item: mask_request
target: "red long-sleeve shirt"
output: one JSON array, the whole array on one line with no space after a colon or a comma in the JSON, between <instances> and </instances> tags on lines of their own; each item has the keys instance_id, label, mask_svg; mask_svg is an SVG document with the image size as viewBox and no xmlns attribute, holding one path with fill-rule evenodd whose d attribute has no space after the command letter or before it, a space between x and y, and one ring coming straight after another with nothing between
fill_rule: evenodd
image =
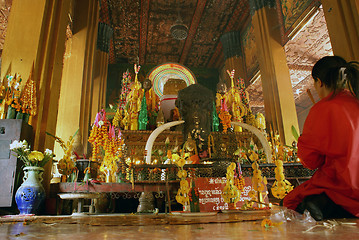
<instances>
[{"instance_id":1,"label":"red long-sleeve shirt","mask_svg":"<svg viewBox=\"0 0 359 240\"><path fill-rule=\"evenodd\" d=\"M330 95L323 99L313 106L309 113L304 125L303 132L298 141L298 156L304 166L310 169L317 169L311 179L297 187L286 196L283 203L287 207L294 210L302 200L307 196L325 192L329 198L355 216L359 217L359 100L352 96L349 91L345 90L338 93L333 99Z\"/></svg>"}]
</instances>

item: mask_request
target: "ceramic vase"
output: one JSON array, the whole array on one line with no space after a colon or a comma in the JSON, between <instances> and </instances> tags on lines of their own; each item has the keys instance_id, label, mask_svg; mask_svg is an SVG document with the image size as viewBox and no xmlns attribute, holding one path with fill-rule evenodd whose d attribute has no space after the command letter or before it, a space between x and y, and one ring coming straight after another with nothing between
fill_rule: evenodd
<instances>
[{"instance_id":1,"label":"ceramic vase","mask_svg":"<svg viewBox=\"0 0 359 240\"><path fill-rule=\"evenodd\" d=\"M91 178L96 180L97 176L98 162L94 161L90 161L89 159L79 159L77 160L76 161L76 166L79 171L78 174L77 180L78 182L85 181L85 172L89 173L88 174L88 176L86 176L87 180ZM86 167L87 168L90 167L90 172L86 171Z\"/></svg>"},{"instance_id":2,"label":"ceramic vase","mask_svg":"<svg viewBox=\"0 0 359 240\"><path fill-rule=\"evenodd\" d=\"M42 185L42 176L44 169L40 167L24 167L24 175L23 182L17 191L15 195L15 199L16 203L21 215L30 214L37 214L40 204L44 201L45 197L45 191Z\"/></svg>"}]
</instances>

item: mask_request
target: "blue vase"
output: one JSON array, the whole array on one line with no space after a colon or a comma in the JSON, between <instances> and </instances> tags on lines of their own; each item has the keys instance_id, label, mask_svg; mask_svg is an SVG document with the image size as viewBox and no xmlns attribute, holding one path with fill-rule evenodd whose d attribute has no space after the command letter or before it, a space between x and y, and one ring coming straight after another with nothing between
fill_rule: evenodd
<instances>
[{"instance_id":1,"label":"blue vase","mask_svg":"<svg viewBox=\"0 0 359 240\"><path fill-rule=\"evenodd\" d=\"M24 167L24 181L18 189L15 195L15 199L16 203L21 215L28 214L37 214L40 204L44 201L45 197L45 191L41 183L42 181L42 176L44 169L40 167Z\"/></svg>"}]
</instances>

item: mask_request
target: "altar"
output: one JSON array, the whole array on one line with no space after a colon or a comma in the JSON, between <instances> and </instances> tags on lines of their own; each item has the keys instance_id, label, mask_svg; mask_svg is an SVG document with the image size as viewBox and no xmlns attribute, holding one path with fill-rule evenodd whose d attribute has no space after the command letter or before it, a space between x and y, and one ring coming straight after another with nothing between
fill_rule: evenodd
<instances>
[{"instance_id":1,"label":"altar","mask_svg":"<svg viewBox=\"0 0 359 240\"><path fill-rule=\"evenodd\" d=\"M264 116L260 114L253 115L242 78L234 82L234 70L228 73L231 80L231 87L228 91L224 83L219 84L215 98L210 90L195 82L193 75L187 74L193 80L169 79L163 82L165 87L159 88L160 79L151 79L152 74L140 84L137 75L140 67L135 65L135 81L130 85L130 75L124 74L121 97L115 113L109 118L105 110L98 111L88 140L92 147L91 161L98 163L98 176L91 176L92 170L97 164L89 166L84 170L86 177L83 181L70 183L61 182L54 185L54 189L60 196L64 194L85 195L99 194L111 199L128 198L139 199L137 212L155 211L155 198L162 198L165 202L163 211L170 212L172 205L180 205L180 211L211 211L261 209L270 207L269 198L282 199L295 186L308 179L314 173L302 167L297 158L295 142L290 146L285 146L276 132L266 130ZM163 104L163 99L158 103L158 98L171 93L174 97L171 105ZM67 173L76 174L74 170L62 169ZM67 167L67 163L59 166Z\"/></svg>"}]
</instances>

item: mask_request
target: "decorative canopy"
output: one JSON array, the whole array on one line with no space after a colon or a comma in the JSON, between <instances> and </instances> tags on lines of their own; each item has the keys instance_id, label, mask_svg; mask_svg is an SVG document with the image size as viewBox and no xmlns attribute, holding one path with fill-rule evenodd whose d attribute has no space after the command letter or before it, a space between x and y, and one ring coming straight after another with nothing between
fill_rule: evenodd
<instances>
[{"instance_id":1,"label":"decorative canopy","mask_svg":"<svg viewBox=\"0 0 359 240\"><path fill-rule=\"evenodd\" d=\"M166 63L156 67L149 73L148 78L152 81L153 89L160 98L163 94L163 89L166 82L170 79L182 79L186 82L187 86L194 84L197 82L195 77L194 75L189 69L182 65L177 63Z\"/></svg>"}]
</instances>

